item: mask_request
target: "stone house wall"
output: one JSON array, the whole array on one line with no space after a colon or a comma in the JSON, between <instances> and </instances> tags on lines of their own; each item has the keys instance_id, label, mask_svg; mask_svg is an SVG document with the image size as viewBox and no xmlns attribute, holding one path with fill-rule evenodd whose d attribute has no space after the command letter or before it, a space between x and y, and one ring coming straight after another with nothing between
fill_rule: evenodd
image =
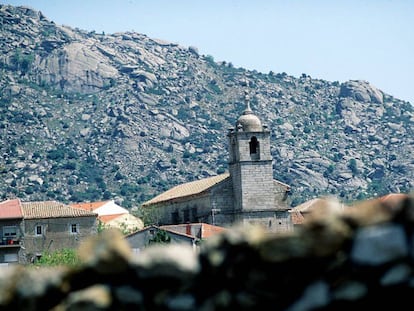
<instances>
[{"instance_id":1,"label":"stone house wall","mask_svg":"<svg viewBox=\"0 0 414 311\"><path fill-rule=\"evenodd\" d=\"M79 245L81 241L92 235L97 234L97 220L95 216L89 216L87 217L63 218L24 219L24 232L22 242L23 247L24 245L27 260L31 260L33 256L43 253L44 251L48 251L52 252L58 250L68 248L76 249ZM41 225L42 229L41 235L36 233L36 227ZM76 233L72 233L72 225L76 225L78 232Z\"/></svg>"}]
</instances>

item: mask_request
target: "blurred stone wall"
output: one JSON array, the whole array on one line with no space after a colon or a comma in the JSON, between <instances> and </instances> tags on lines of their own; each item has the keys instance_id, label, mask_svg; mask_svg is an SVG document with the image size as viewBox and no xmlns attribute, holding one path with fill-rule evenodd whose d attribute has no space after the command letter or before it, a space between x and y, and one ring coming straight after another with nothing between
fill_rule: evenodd
<instances>
[{"instance_id":1,"label":"blurred stone wall","mask_svg":"<svg viewBox=\"0 0 414 311\"><path fill-rule=\"evenodd\" d=\"M414 295L413 253L414 198L410 196L397 204L389 205L376 201L366 201L344 211L329 208L329 204L311 215L303 226L291 233L281 234L269 234L256 227L236 227L205 241L198 254L189 247L174 245L149 247L134 257L122 236L116 231L107 231L84 242L79 249L83 264L76 268L63 267L43 268L16 266L0 268L0 310L228 310L341 310L395 307L399 310L410 309Z\"/></svg>"}]
</instances>

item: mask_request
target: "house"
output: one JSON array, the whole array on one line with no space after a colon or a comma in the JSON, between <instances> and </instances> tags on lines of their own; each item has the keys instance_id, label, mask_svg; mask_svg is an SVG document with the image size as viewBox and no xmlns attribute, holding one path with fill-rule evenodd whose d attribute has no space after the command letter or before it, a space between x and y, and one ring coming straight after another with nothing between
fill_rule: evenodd
<instances>
[{"instance_id":1,"label":"house","mask_svg":"<svg viewBox=\"0 0 414 311\"><path fill-rule=\"evenodd\" d=\"M76 203L70 204L71 207L76 208L82 209L88 211L92 211L98 215L98 221L106 227L117 228L124 232L130 232L142 229L144 225L143 221L139 218L133 215L126 209L120 206L113 201L115 200L109 200L107 201L90 202L82 203Z\"/></svg>"},{"instance_id":2,"label":"house","mask_svg":"<svg viewBox=\"0 0 414 311\"><path fill-rule=\"evenodd\" d=\"M98 216L99 221L107 228L117 228L124 232L133 232L144 228L144 224L141 219L129 213L125 214L108 215Z\"/></svg>"},{"instance_id":3,"label":"house","mask_svg":"<svg viewBox=\"0 0 414 311\"><path fill-rule=\"evenodd\" d=\"M71 207L62 203L54 201L39 201L37 202L21 202L21 208L23 216L22 247L24 251L26 262L32 261L46 251L51 252L67 248L77 248L82 240L94 234L97 234L97 214L91 211L87 211Z\"/></svg>"},{"instance_id":4,"label":"house","mask_svg":"<svg viewBox=\"0 0 414 311\"><path fill-rule=\"evenodd\" d=\"M0 243L0 265L6 265L20 262L24 256L21 246L20 247L23 230L23 214L21 208L19 199L11 199L0 203L0 237L1 235Z\"/></svg>"},{"instance_id":5,"label":"house","mask_svg":"<svg viewBox=\"0 0 414 311\"><path fill-rule=\"evenodd\" d=\"M163 225L198 222L227 227L237 223L256 224L263 226L272 232L285 232L293 229L289 211L288 195L290 190L289 186L273 178L273 162L270 150L270 131L251 110L249 97L246 93L245 98L246 109L235 123L235 127L229 130L227 135L229 148L229 172L179 185L143 203L141 207L150 210L157 219L159 224Z\"/></svg>"},{"instance_id":6,"label":"house","mask_svg":"<svg viewBox=\"0 0 414 311\"><path fill-rule=\"evenodd\" d=\"M139 253L143 249L155 243L160 242L175 243L184 244L192 246L194 250L197 250L198 244L201 241L226 230L225 228L224 228L203 223L189 223L189 224L157 226L153 225L149 226L125 236L126 240L135 254Z\"/></svg>"},{"instance_id":7,"label":"house","mask_svg":"<svg viewBox=\"0 0 414 311\"><path fill-rule=\"evenodd\" d=\"M128 210L120 206L113 201L115 200L109 200L105 201L90 202L80 203L74 203L69 205L74 208L79 208L85 210L91 211L95 213L99 216L109 215L128 214L129 212Z\"/></svg>"},{"instance_id":8,"label":"house","mask_svg":"<svg viewBox=\"0 0 414 311\"><path fill-rule=\"evenodd\" d=\"M199 239L196 237L189 235L172 231L168 229L164 229L158 226L152 225L125 236L126 240L130 246L134 254L138 254L142 250L147 247L153 244L162 242L167 243L175 243L187 245L191 246L195 249Z\"/></svg>"},{"instance_id":9,"label":"house","mask_svg":"<svg viewBox=\"0 0 414 311\"><path fill-rule=\"evenodd\" d=\"M218 234L227 230L226 228L208 224L206 223L186 223L188 224L166 225L160 226L162 229L176 232L193 236L201 240L206 239L214 235Z\"/></svg>"}]
</instances>

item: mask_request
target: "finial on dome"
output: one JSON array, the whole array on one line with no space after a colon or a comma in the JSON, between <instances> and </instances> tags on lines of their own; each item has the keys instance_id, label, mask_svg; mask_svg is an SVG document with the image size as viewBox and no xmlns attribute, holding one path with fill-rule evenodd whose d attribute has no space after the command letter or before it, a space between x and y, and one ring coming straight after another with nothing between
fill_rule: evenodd
<instances>
[{"instance_id":1,"label":"finial on dome","mask_svg":"<svg viewBox=\"0 0 414 311\"><path fill-rule=\"evenodd\" d=\"M253 132L259 132L263 131L263 127L262 127L260 119L254 114L253 113L250 107L250 98L247 90L245 90L245 94L244 98L246 106L246 108L238 119L236 123L236 131Z\"/></svg>"},{"instance_id":2,"label":"finial on dome","mask_svg":"<svg viewBox=\"0 0 414 311\"><path fill-rule=\"evenodd\" d=\"M244 112L244 114L251 113L252 113L252 111L250 105L250 97L248 93L248 90L243 91L245 92L244 101L245 99L246 108Z\"/></svg>"}]
</instances>

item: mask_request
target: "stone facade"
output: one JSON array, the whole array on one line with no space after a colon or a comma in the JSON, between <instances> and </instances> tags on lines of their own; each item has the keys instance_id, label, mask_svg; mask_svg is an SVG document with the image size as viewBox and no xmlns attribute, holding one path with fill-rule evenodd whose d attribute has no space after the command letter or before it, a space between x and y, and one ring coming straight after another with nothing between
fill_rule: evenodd
<instances>
[{"instance_id":1,"label":"stone facade","mask_svg":"<svg viewBox=\"0 0 414 311\"><path fill-rule=\"evenodd\" d=\"M76 249L83 240L92 235L98 234L98 227L97 214L82 209L74 208L56 201L35 201L31 202L21 202L21 207L23 215L21 244L22 248L20 263L29 263L34 261L45 252L53 252L57 250L68 249Z\"/></svg>"},{"instance_id":2,"label":"stone facade","mask_svg":"<svg viewBox=\"0 0 414 311\"><path fill-rule=\"evenodd\" d=\"M96 216L88 216L84 217L69 218L27 219L24 220L24 237L22 242L25 248L25 254L26 258L23 262L30 260L46 251L52 252L57 250L66 249L76 249L79 245L81 241L94 234L97 234L97 223ZM43 231L41 232L35 229L40 226Z\"/></svg>"}]
</instances>

